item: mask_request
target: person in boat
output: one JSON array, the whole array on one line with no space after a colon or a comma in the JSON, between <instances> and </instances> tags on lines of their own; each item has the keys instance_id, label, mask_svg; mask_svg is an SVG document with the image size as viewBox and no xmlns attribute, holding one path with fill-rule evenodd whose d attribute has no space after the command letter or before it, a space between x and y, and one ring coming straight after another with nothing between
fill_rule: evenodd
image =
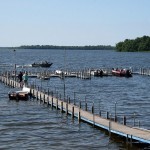
<instances>
[{"instance_id":1,"label":"person in boat","mask_svg":"<svg viewBox=\"0 0 150 150\"><path fill-rule=\"evenodd\" d=\"M27 86L28 84L28 76L26 71L23 75L23 77L24 85Z\"/></svg>"}]
</instances>

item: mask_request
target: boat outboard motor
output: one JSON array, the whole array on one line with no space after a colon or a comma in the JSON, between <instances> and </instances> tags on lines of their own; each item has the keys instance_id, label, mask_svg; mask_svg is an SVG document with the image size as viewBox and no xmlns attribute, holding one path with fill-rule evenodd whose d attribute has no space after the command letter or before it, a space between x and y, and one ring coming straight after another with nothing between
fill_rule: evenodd
<instances>
[{"instance_id":1,"label":"boat outboard motor","mask_svg":"<svg viewBox=\"0 0 150 150\"><path fill-rule=\"evenodd\" d=\"M132 75L131 76L131 71L130 70L126 70L126 75L127 77L131 77Z\"/></svg>"},{"instance_id":2,"label":"boat outboard motor","mask_svg":"<svg viewBox=\"0 0 150 150\"><path fill-rule=\"evenodd\" d=\"M102 78L103 74L103 71L101 69L100 71L100 75Z\"/></svg>"}]
</instances>

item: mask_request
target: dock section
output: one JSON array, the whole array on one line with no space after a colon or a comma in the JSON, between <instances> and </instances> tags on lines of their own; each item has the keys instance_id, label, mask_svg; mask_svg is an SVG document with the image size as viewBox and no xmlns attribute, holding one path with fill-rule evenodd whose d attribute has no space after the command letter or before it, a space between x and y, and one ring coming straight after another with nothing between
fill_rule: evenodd
<instances>
[{"instance_id":1,"label":"dock section","mask_svg":"<svg viewBox=\"0 0 150 150\"><path fill-rule=\"evenodd\" d=\"M84 121L96 127L102 128L103 129L109 132L109 135L113 134L118 135L122 137L126 138L126 141L132 144L132 140L142 143L150 144L150 130L143 129L139 128L135 128L127 126L125 122L122 124L119 123L114 121L110 118L102 118L101 116L94 114L94 104L92 107L92 112L87 111L87 109L83 110L80 106L77 106L72 103L71 104L69 100L65 100L59 99L58 95L56 96L53 95L53 92L45 91L45 92L38 90L40 89L36 87L31 85L32 86L28 87L30 91L30 95L34 96L37 100L39 100L44 103L45 103L50 106L60 110L60 111L70 115L73 117L71 118L77 117L78 119L78 121ZM0 76L0 81L1 81L5 84L12 87L20 87L20 84L12 79L2 76Z\"/></svg>"}]
</instances>

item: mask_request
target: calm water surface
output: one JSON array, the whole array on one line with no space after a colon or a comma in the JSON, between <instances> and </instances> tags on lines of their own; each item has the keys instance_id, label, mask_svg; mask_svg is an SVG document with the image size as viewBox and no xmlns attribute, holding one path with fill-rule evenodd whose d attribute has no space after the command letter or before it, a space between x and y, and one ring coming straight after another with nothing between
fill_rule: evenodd
<instances>
[{"instance_id":1,"label":"calm water surface","mask_svg":"<svg viewBox=\"0 0 150 150\"><path fill-rule=\"evenodd\" d=\"M57 110L51 108L46 105L40 104L40 102L35 100L25 101L27 102L21 101L17 102L8 100L7 94L10 88L0 83L0 149L126 149L126 146L118 139L110 139L108 135L104 132L94 128L90 125L82 122L79 125L77 119L71 121L71 117L61 113ZM93 102L95 106L95 113L102 112L102 116L105 117L108 110L114 117L115 109L115 102L116 104L116 110L120 123L124 114L127 118L127 123L129 126L133 126L134 118L135 117L136 126L138 126L139 120L142 128L150 129L150 100L149 96L150 86L150 76L145 76L133 75L133 78L106 77L100 78L94 77L90 80L83 80L75 78L66 78L65 81L58 78L52 78L48 81L43 81L33 78L28 81L33 82L44 88L56 91L62 95L64 91L64 82L66 86L66 94L73 100L75 91L76 104L78 105L81 100L83 108L84 106L85 97L88 103L88 110L90 110ZM14 51L9 49L0 49L0 64L16 64L21 65L30 64L36 61L47 60L53 62L52 67L48 70L65 69L71 69L79 70L87 68L100 68L104 67L108 68L117 67L130 67L137 68L144 67L148 68L150 65L150 53L120 53L112 51L84 51L78 50L74 51L70 50L18 50ZM1 65L0 70L13 70L13 67L2 67ZM23 70L29 71L32 68L23 68ZM37 69L32 69L33 71L37 71Z\"/></svg>"}]
</instances>

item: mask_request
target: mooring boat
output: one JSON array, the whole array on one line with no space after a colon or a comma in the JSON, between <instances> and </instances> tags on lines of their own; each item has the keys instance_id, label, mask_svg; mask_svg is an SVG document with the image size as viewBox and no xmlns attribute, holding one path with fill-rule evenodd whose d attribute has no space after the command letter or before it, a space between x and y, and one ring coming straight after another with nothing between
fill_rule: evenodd
<instances>
[{"instance_id":1,"label":"mooring boat","mask_svg":"<svg viewBox=\"0 0 150 150\"><path fill-rule=\"evenodd\" d=\"M114 69L113 67L112 71L112 75L119 76L128 77L132 77L132 74L130 70L128 69Z\"/></svg>"},{"instance_id":2,"label":"mooring boat","mask_svg":"<svg viewBox=\"0 0 150 150\"><path fill-rule=\"evenodd\" d=\"M54 63L50 63L46 61L43 61L39 62L34 62L32 65L32 67L49 67Z\"/></svg>"},{"instance_id":3,"label":"mooring boat","mask_svg":"<svg viewBox=\"0 0 150 150\"><path fill-rule=\"evenodd\" d=\"M28 100L29 96L31 96L30 93L30 89L26 87L22 87L24 88L20 91L18 90L19 91L15 90L12 90L8 92L9 99L12 100Z\"/></svg>"},{"instance_id":4,"label":"mooring boat","mask_svg":"<svg viewBox=\"0 0 150 150\"><path fill-rule=\"evenodd\" d=\"M28 92L24 91L23 91L10 91L8 94L10 100L28 100L28 95L29 97Z\"/></svg>"}]
</instances>

